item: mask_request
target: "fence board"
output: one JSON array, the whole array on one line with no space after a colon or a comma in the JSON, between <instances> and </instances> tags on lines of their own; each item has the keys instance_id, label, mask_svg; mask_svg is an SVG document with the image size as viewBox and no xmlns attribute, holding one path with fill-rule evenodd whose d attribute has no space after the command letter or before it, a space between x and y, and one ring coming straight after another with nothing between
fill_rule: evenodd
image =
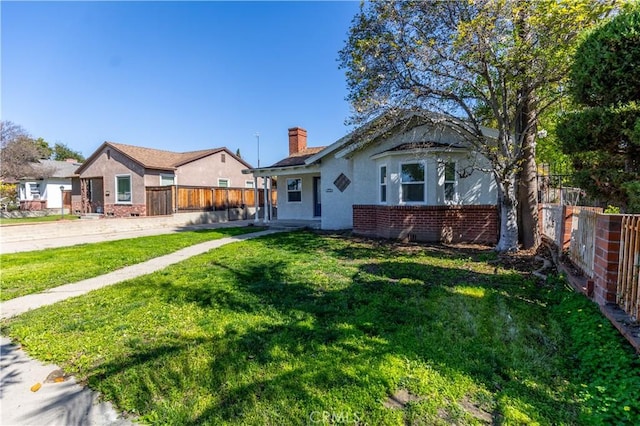
<instances>
[{"instance_id":1,"label":"fence board","mask_svg":"<svg viewBox=\"0 0 640 426\"><path fill-rule=\"evenodd\" d=\"M173 213L173 187L169 186L160 186L158 187L146 187L146 202L147 214L148 216L169 215Z\"/></svg>"},{"instance_id":2,"label":"fence board","mask_svg":"<svg viewBox=\"0 0 640 426\"><path fill-rule=\"evenodd\" d=\"M559 205L543 205L541 210L542 216L542 234L558 245L558 238L561 238L561 234L563 218L563 206Z\"/></svg>"},{"instance_id":3,"label":"fence board","mask_svg":"<svg viewBox=\"0 0 640 426\"><path fill-rule=\"evenodd\" d=\"M595 252L595 234L596 228L597 212L591 209L574 207L572 221L571 239L569 249L569 257L575 266L579 267L587 277L593 278L594 274Z\"/></svg>"},{"instance_id":4,"label":"fence board","mask_svg":"<svg viewBox=\"0 0 640 426\"><path fill-rule=\"evenodd\" d=\"M635 320L640 320L640 216L635 216L625 215L622 220L620 246L620 259L618 272L617 293L617 304Z\"/></svg>"}]
</instances>

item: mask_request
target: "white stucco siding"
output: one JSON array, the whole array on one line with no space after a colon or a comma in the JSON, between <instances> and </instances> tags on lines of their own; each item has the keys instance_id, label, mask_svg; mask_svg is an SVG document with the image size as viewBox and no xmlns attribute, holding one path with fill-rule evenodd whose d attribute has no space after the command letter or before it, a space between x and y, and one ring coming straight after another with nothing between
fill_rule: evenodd
<instances>
[{"instance_id":1,"label":"white stucco siding","mask_svg":"<svg viewBox=\"0 0 640 426\"><path fill-rule=\"evenodd\" d=\"M278 177L278 185L277 189L278 199L278 219L287 220L310 220L314 219L313 190L313 177L321 175L317 174L284 175ZM290 179L301 179L301 201L289 201L287 182Z\"/></svg>"},{"instance_id":2,"label":"white stucco siding","mask_svg":"<svg viewBox=\"0 0 640 426\"><path fill-rule=\"evenodd\" d=\"M352 208L354 196L358 191L358 182L354 176L355 174L352 160L338 159L332 156L329 156L323 159L321 180L322 190L322 212L321 229L330 230L351 229L353 223ZM349 185L342 192L334 183L341 174L344 174L350 181Z\"/></svg>"},{"instance_id":3,"label":"white stucco siding","mask_svg":"<svg viewBox=\"0 0 640 426\"><path fill-rule=\"evenodd\" d=\"M495 204L497 199L495 183L492 174L478 169L489 169L489 164L485 157L459 149L438 148L416 151L393 151L394 148L406 143L420 141L428 141L449 144L460 144L456 135L431 130L423 126L370 145L366 148L348 155L353 164L354 176L354 192L352 204L378 204L397 205L404 204L401 197L402 186L401 177L401 168L403 164L420 163L424 165L424 202L405 204L430 205L459 204L465 205ZM445 185L444 166L445 162L454 162L456 167L455 196L453 200L445 200ZM381 201L380 176L382 166L386 167L387 178L386 193L386 202ZM459 176L464 169L465 173L464 177Z\"/></svg>"}]
</instances>

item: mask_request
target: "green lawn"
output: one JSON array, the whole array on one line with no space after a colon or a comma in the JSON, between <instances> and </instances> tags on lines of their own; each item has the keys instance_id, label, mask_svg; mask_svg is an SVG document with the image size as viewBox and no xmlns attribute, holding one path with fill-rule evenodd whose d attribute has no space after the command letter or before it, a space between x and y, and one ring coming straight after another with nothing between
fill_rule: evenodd
<instances>
[{"instance_id":1,"label":"green lawn","mask_svg":"<svg viewBox=\"0 0 640 426\"><path fill-rule=\"evenodd\" d=\"M47 216L35 217L13 218L0 218L0 226L6 225L17 224L25 224L45 222L54 222L64 220L76 220L80 217L73 215L64 215L64 219L61 215L49 215Z\"/></svg>"},{"instance_id":2,"label":"green lawn","mask_svg":"<svg viewBox=\"0 0 640 426\"><path fill-rule=\"evenodd\" d=\"M0 276L0 301L38 292L61 285L75 282L110 272L123 267L141 262L176 251L182 248L206 241L263 230L263 228L249 227L235 227L189 231L131 239L104 242L20 253L0 254L0 265L2 269Z\"/></svg>"},{"instance_id":3,"label":"green lawn","mask_svg":"<svg viewBox=\"0 0 640 426\"><path fill-rule=\"evenodd\" d=\"M46 362L54 362L98 390L123 411L139 416L145 423L187 425L390 424L632 424L640 422L638 358L589 300L567 290L559 279L542 286L518 271L496 266L493 251L465 251L417 245L389 244L299 231L228 245L157 272L4 321L2 332L17 340L30 354Z\"/></svg>"}]
</instances>

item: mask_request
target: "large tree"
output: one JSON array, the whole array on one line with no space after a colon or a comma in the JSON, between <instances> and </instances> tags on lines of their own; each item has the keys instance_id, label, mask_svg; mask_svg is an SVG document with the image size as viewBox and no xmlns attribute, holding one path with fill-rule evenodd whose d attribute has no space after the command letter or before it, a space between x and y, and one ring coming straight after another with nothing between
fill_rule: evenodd
<instances>
[{"instance_id":1,"label":"large tree","mask_svg":"<svg viewBox=\"0 0 640 426\"><path fill-rule=\"evenodd\" d=\"M4 181L14 181L22 177L32 173L32 163L49 155L49 152L45 152L42 145L35 141L21 126L9 121L2 121L0 124L0 178Z\"/></svg>"},{"instance_id":2,"label":"large tree","mask_svg":"<svg viewBox=\"0 0 640 426\"><path fill-rule=\"evenodd\" d=\"M573 158L577 181L591 196L609 204L617 205L629 212L640 212L640 8L636 8L615 17L587 34L576 52L570 75L570 91L579 109L566 114L558 126L557 133L562 142L563 150Z\"/></svg>"},{"instance_id":3,"label":"large tree","mask_svg":"<svg viewBox=\"0 0 640 426\"><path fill-rule=\"evenodd\" d=\"M60 161L64 161L70 159L74 159L79 162L83 162L85 159L81 153L70 148L66 144L60 143L55 143L52 150L51 159Z\"/></svg>"},{"instance_id":4,"label":"large tree","mask_svg":"<svg viewBox=\"0 0 640 426\"><path fill-rule=\"evenodd\" d=\"M56 143L52 149L47 141L42 138L35 139L21 126L9 121L0 121L0 178L5 181L14 181L26 176L33 176L35 172L32 166L34 162L43 159L50 159L64 161L72 157L78 161L84 161L84 157L78 152L73 150L63 143ZM36 174L50 173L54 170L43 169L41 166Z\"/></svg>"},{"instance_id":5,"label":"large tree","mask_svg":"<svg viewBox=\"0 0 640 426\"><path fill-rule=\"evenodd\" d=\"M490 161L498 190L501 221L498 251L518 250L518 200L522 200L520 217L528 220L521 228L528 233L524 247L534 247L538 244L537 207L535 180L535 141L539 115L560 98L568 67L566 56L572 52L579 31L593 24L612 9L610 2L587 0L555 1L486 0L482 1L433 1L371 2L362 5L359 14L354 18L346 45L340 53L341 66L345 68L350 92L348 97L355 110L353 121L359 123L400 108L418 108L422 110L439 112L437 125L447 125L457 130L475 149ZM497 129L497 139L487 139L482 131L485 124ZM425 114L426 119L433 120L434 115Z\"/></svg>"}]
</instances>

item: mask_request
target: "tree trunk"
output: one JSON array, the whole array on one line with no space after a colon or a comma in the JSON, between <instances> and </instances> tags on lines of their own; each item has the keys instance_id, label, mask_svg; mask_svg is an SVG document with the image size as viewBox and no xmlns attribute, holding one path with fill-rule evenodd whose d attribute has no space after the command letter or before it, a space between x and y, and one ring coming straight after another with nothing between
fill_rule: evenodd
<instances>
[{"instance_id":1,"label":"tree trunk","mask_svg":"<svg viewBox=\"0 0 640 426\"><path fill-rule=\"evenodd\" d=\"M496 180L501 179L497 182L498 192L498 197L500 212L500 237L495 250L501 252L518 250L518 232L517 209L518 203L515 182L515 175L513 174L506 178L500 178L496 177Z\"/></svg>"},{"instance_id":2,"label":"tree trunk","mask_svg":"<svg viewBox=\"0 0 640 426\"><path fill-rule=\"evenodd\" d=\"M524 135L523 150L523 164L519 173L518 186L518 221L519 239L523 249L534 249L538 247L540 243L540 234L538 224L537 170L534 145L535 141L535 134L531 129Z\"/></svg>"},{"instance_id":3,"label":"tree trunk","mask_svg":"<svg viewBox=\"0 0 640 426\"><path fill-rule=\"evenodd\" d=\"M536 249L540 243L540 235L538 225L537 190L537 170L535 158L535 140L537 128L537 100L535 90L530 86L528 81L524 80L518 92L518 103L515 132L517 140L521 143L521 167L517 177L517 197L518 201L517 212L518 236L523 249ZM527 6L520 9L517 21L518 36L523 40L529 40L531 36L531 29L528 23L529 10ZM519 74L526 75L527 69L520 69Z\"/></svg>"}]
</instances>

